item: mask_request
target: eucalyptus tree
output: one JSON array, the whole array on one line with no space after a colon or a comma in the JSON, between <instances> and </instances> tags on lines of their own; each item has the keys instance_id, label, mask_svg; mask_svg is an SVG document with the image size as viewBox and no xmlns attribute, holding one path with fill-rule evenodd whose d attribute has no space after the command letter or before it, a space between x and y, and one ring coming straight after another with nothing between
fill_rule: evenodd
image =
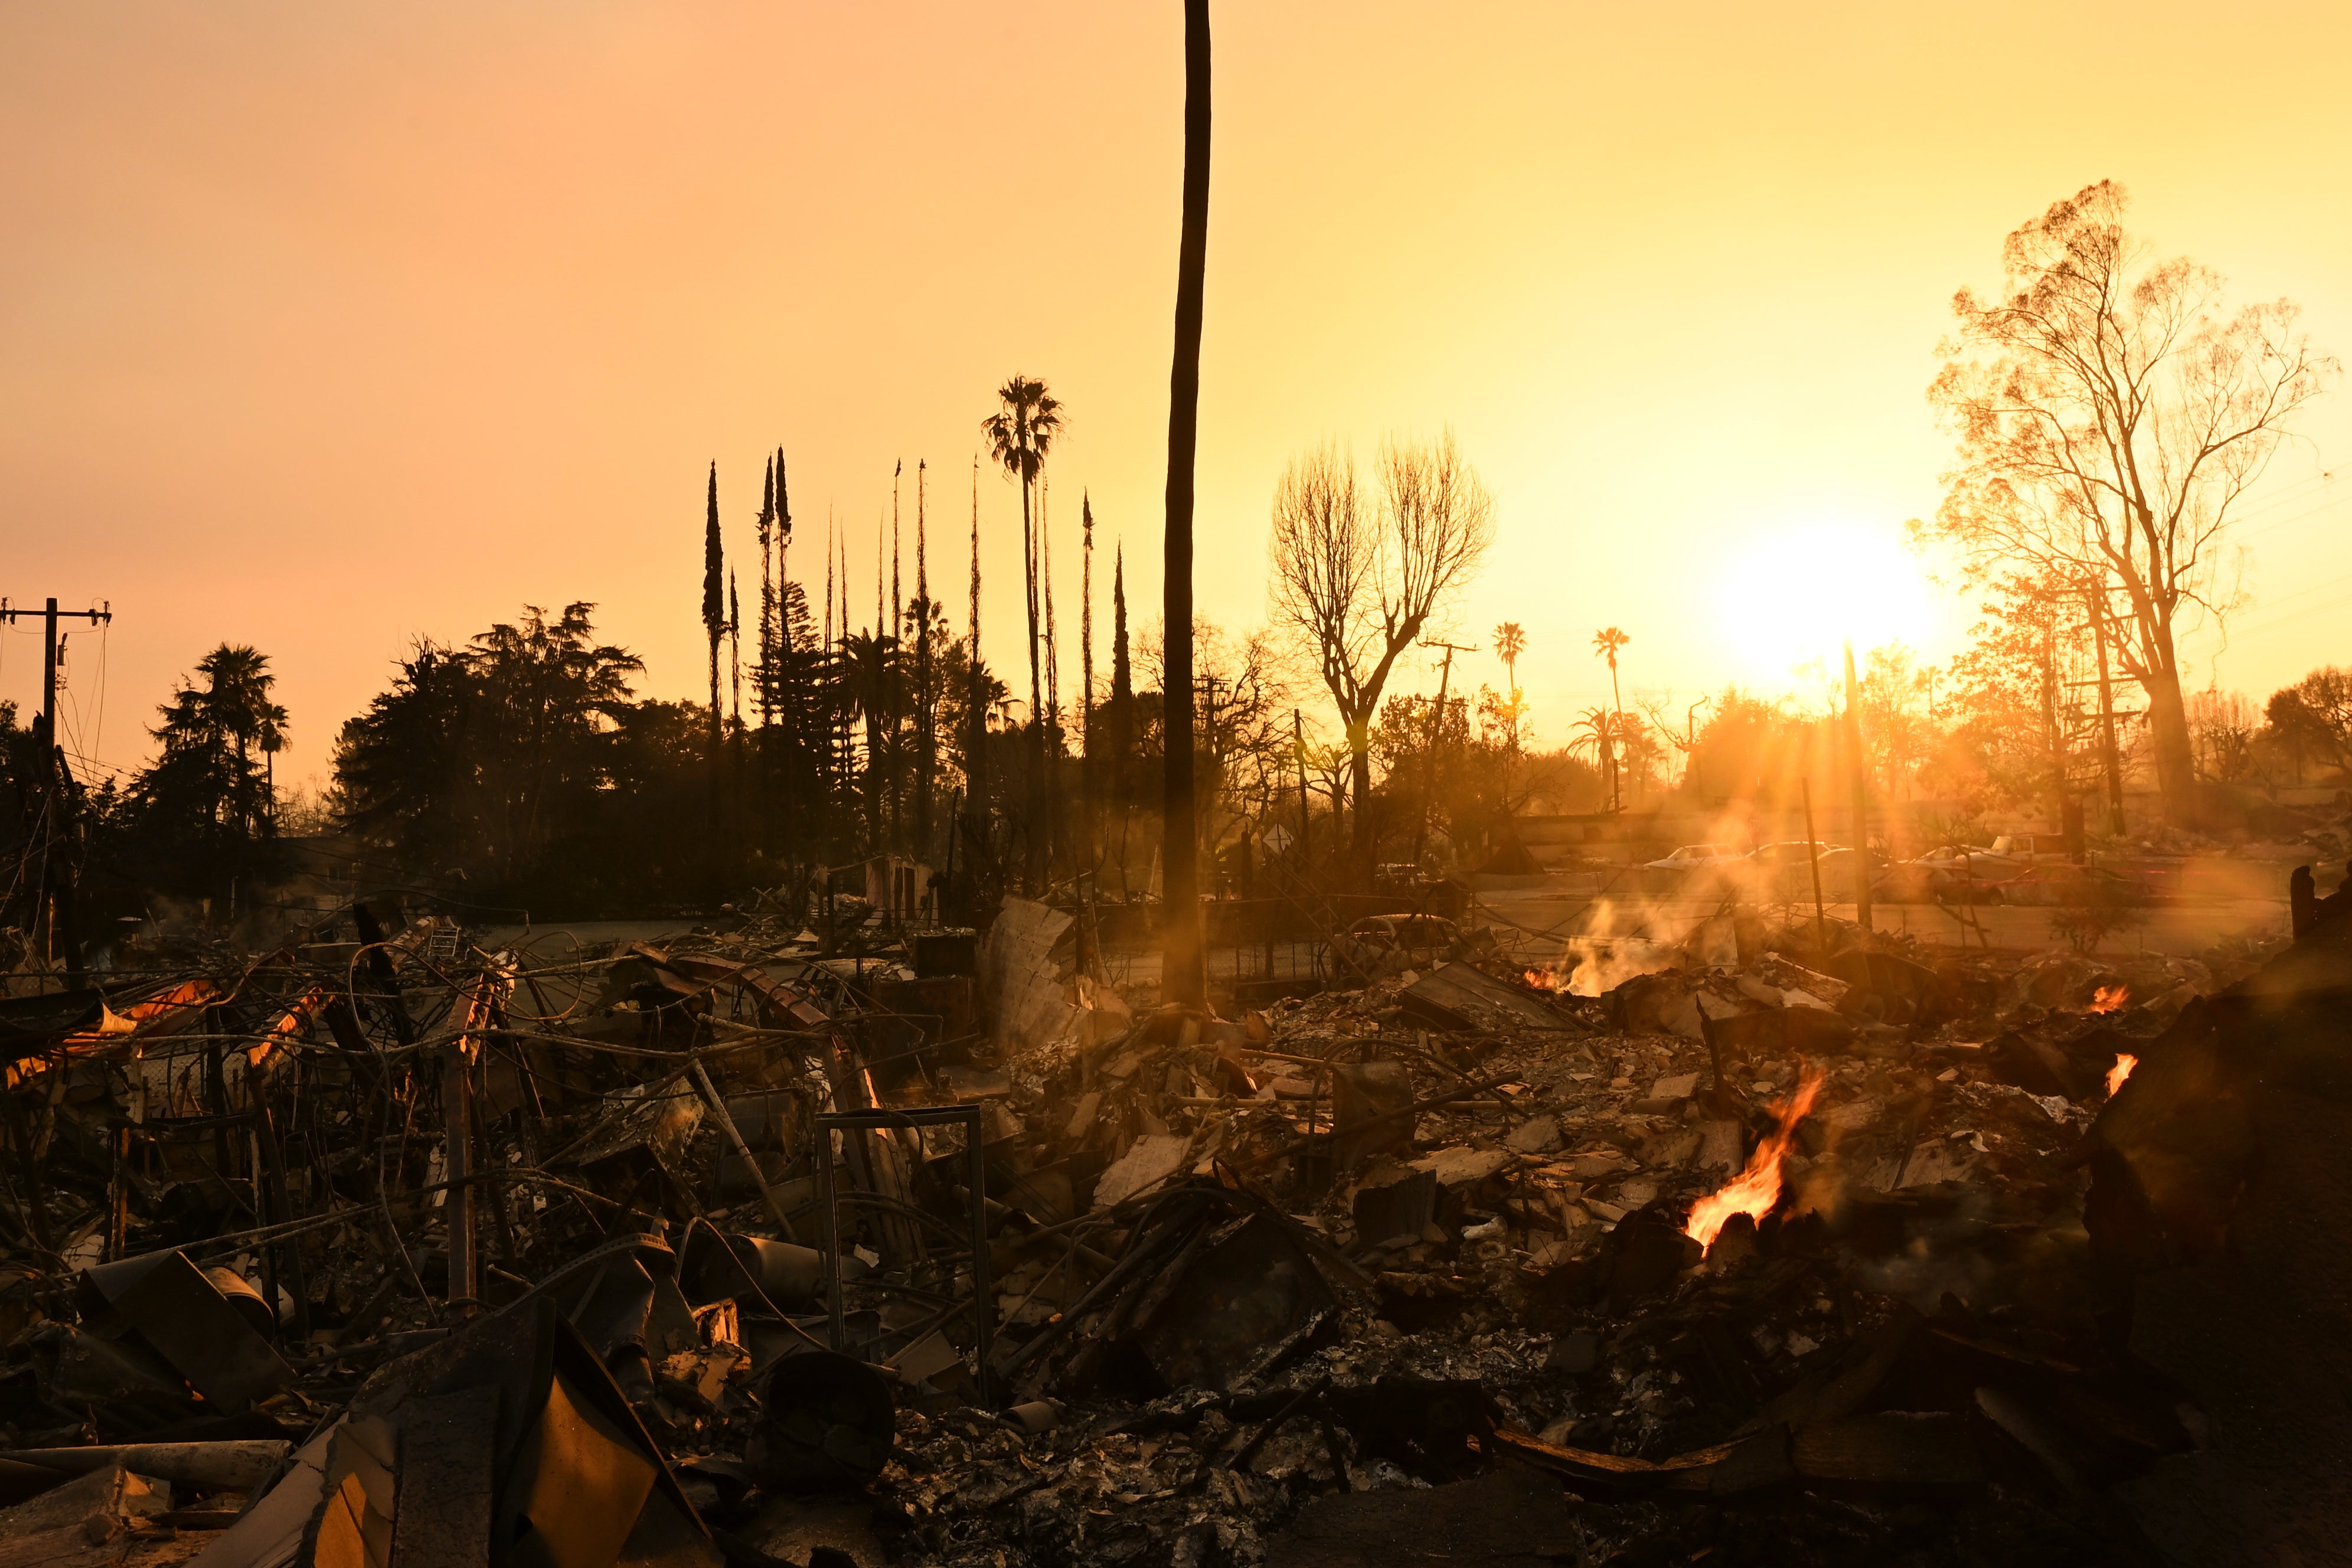
<instances>
[{"instance_id":1,"label":"eucalyptus tree","mask_svg":"<svg viewBox=\"0 0 2352 1568\"><path fill-rule=\"evenodd\" d=\"M2159 788L2168 821L2188 827L2197 820L2196 776L2176 637L2184 618L2224 619L2233 607L2231 536L2235 521L2300 413L2337 373L2338 362L2313 347L2290 300L2259 301L2223 314L2221 275L2188 258L2156 259L2150 246L2124 228L2125 189L2103 181L2055 204L2007 237L1998 294L1961 289L1952 300L1958 331L1940 348L1945 363L1929 388L1929 399L1958 442L1935 518L1910 524L1915 537L1951 547L1976 584L2031 579L2057 599L2081 604L2144 692Z\"/></svg>"}]
</instances>

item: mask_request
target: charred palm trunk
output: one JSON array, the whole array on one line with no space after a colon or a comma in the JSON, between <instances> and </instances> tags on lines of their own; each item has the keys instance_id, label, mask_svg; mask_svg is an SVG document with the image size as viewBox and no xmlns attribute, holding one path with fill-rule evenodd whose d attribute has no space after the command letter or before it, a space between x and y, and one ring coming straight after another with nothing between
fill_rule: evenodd
<instances>
[{"instance_id":1,"label":"charred palm trunk","mask_svg":"<svg viewBox=\"0 0 2352 1568\"><path fill-rule=\"evenodd\" d=\"M1028 741L1030 765L1024 851L1024 884L1031 892L1042 890L1045 861L1043 852L1045 816L1043 787L1045 766L1038 554L1033 515L1031 470L1024 466L1021 487L1023 513L1028 663L1030 680L1030 731Z\"/></svg>"},{"instance_id":2,"label":"charred palm trunk","mask_svg":"<svg viewBox=\"0 0 2352 1568\"><path fill-rule=\"evenodd\" d=\"M1165 504L1164 576L1166 738L1163 832L1165 922L1161 996L1196 1006L1206 1002L1197 888L1197 837L1193 747L1192 536L1211 129L1209 0L1186 0L1184 160Z\"/></svg>"}]
</instances>

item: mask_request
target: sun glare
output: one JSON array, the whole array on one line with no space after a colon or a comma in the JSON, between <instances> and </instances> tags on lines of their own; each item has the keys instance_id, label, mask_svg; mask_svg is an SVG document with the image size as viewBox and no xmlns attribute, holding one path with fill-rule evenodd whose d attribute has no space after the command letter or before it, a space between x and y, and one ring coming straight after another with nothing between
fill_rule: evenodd
<instances>
[{"instance_id":1,"label":"sun glare","mask_svg":"<svg viewBox=\"0 0 2352 1568\"><path fill-rule=\"evenodd\" d=\"M1770 689L1800 678L1815 661L1834 677L1843 643L1850 639L1857 652L1899 640L1918 647L1938 630L1937 600L1918 563L1892 532L1839 524L1802 524L1769 528L1726 557L1716 588L1719 634L1748 682Z\"/></svg>"}]
</instances>

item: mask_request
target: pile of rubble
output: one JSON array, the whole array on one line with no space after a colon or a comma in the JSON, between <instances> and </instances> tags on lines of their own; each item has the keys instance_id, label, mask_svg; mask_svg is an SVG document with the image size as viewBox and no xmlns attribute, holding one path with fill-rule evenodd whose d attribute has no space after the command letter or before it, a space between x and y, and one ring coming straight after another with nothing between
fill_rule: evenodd
<instances>
[{"instance_id":1,"label":"pile of rubble","mask_svg":"<svg viewBox=\"0 0 2352 1568\"><path fill-rule=\"evenodd\" d=\"M2328 1562L2351 1383L2339 1292L2352 914L2299 890L2294 945L2185 960L1944 958L1835 928L1707 931L1595 998L1543 990L1481 943L1450 959L1232 1017L1122 995L1100 977L1086 912L1009 900L985 938L749 914L654 945L482 950L446 923L355 906L259 961L199 963L85 993L0 999L8 1157L0 1168L0 1563L1462 1563Z\"/></svg>"}]
</instances>

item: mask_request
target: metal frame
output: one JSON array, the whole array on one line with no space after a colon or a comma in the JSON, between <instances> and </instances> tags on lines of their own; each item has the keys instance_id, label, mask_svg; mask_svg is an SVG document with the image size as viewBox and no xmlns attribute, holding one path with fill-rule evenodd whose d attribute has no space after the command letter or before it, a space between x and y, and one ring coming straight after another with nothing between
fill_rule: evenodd
<instances>
[{"instance_id":1,"label":"metal frame","mask_svg":"<svg viewBox=\"0 0 2352 1568\"><path fill-rule=\"evenodd\" d=\"M818 1194L823 1220L822 1242L827 1274L829 1349L843 1352L845 1339L845 1302L842 1291L832 1131L908 1128L961 1123L966 1128L971 1208L973 1310L979 1390L982 1405L992 1403L991 1361L994 1310L989 1268L982 1114L978 1104L823 1112L814 1117Z\"/></svg>"}]
</instances>

